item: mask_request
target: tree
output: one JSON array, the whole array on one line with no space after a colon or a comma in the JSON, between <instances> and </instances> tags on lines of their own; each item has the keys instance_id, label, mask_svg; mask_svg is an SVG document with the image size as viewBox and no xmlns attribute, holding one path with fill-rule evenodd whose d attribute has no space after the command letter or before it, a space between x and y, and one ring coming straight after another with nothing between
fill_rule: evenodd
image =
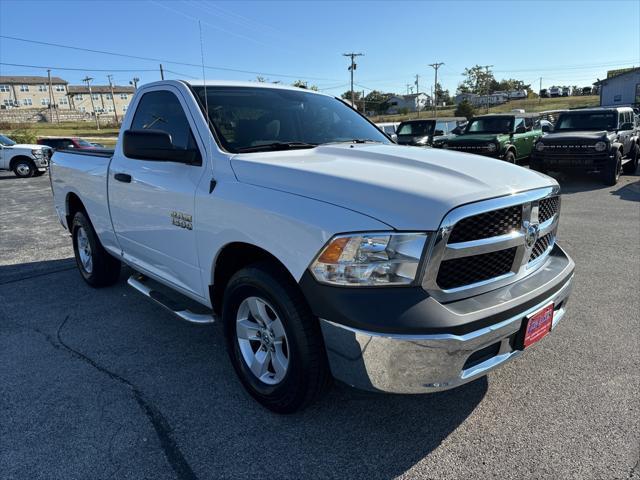
<instances>
[{"instance_id":1,"label":"tree","mask_svg":"<svg viewBox=\"0 0 640 480\"><path fill-rule=\"evenodd\" d=\"M491 87L490 91L504 91L508 92L510 91L531 90L531 84L525 84L523 81L514 79L504 79L499 81L493 81Z\"/></svg>"},{"instance_id":2,"label":"tree","mask_svg":"<svg viewBox=\"0 0 640 480\"><path fill-rule=\"evenodd\" d=\"M317 86L315 85L308 86L308 82L301 80L297 80L292 83L292 86L300 88L307 89L315 91L319 90Z\"/></svg>"},{"instance_id":3,"label":"tree","mask_svg":"<svg viewBox=\"0 0 640 480\"><path fill-rule=\"evenodd\" d=\"M490 92L492 84L495 80L493 73L489 69L479 65L469 68L465 68L463 75L465 78L458 88L458 93L466 93L485 94Z\"/></svg>"},{"instance_id":4,"label":"tree","mask_svg":"<svg viewBox=\"0 0 640 480\"><path fill-rule=\"evenodd\" d=\"M351 92L350 90L345 92L341 95L341 98L346 99L350 101L351 99ZM361 92L357 91L354 90L354 98L356 102L360 100L361 98Z\"/></svg>"},{"instance_id":5,"label":"tree","mask_svg":"<svg viewBox=\"0 0 640 480\"><path fill-rule=\"evenodd\" d=\"M442 105L443 103L448 104L452 103L451 97L449 91L450 90L444 90L441 85L440 83L437 83L435 87L435 91L437 95L437 100L439 105Z\"/></svg>"},{"instance_id":6,"label":"tree","mask_svg":"<svg viewBox=\"0 0 640 480\"><path fill-rule=\"evenodd\" d=\"M388 100L392 94L384 93L374 90L367 94L364 99L366 108L365 107L365 111L373 111L378 114L383 114L389 107Z\"/></svg>"},{"instance_id":7,"label":"tree","mask_svg":"<svg viewBox=\"0 0 640 480\"><path fill-rule=\"evenodd\" d=\"M469 121L475 114L475 107L471 103L465 100L458 104L455 110L454 115L458 117L466 117Z\"/></svg>"}]
</instances>

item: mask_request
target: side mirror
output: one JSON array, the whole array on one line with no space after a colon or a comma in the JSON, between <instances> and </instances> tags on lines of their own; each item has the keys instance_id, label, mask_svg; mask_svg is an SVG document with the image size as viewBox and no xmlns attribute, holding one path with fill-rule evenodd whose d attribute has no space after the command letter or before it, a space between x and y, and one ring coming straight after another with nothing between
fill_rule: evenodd
<instances>
[{"instance_id":1,"label":"side mirror","mask_svg":"<svg viewBox=\"0 0 640 480\"><path fill-rule=\"evenodd\" d=\"M526 127L521 125L516 128L515 133L520 134L526 133Z\"/></svg>"},{"instance_id":2,"label":"side mirror","mask_svg":"<svg viewBox=\"0 0 640 480\"><path fill-rule=\"evenodd\" d=\"M546 125L542 125L542 132L547 133L549 133L551 131L551 127L550 126L545 124Z\"/></svg>"},{"instance_id":3,"label":"side mirror","mask_svg":"<svg viewBox=\"0 0 640 480\"><path fill-rule=\"evenodd\" d=\"M444 135L444 131L442 130L435 130L434 135L435 136L442 136Z\"/></svg>"},{"instance_id":4,"label":"side mirror","mask_svg":"<svg viewBox=\"0 0 640 480\"><path fill-rule=\"evenodd\" d=\"M174 147L169 133L159 130L148 129L150 130L128 130L124 132L123 141L123 147L124 155L129 158L135 159L155 161L165 161L189 164L195 164L201 161L200 152L196 149L185 149Z\"/></svg>"},{"instance_id":5,"label":"side mirror","mask_svg":"<svg viewBox=\"0 0 640 480\"><path fill-rule=\"evenodd\" d=\"M393 133L389 135L389 137L395 144L396 142L397 144L398 138L397 134Z\"/></svg>"},{"instance_id":6,"label":"side mirror","mask_svg":"<svg viewBox=\"0 0 640 480\"><path fill-rule=\"evenodd\" d=\"M625 122L620 126L619 130L623 130L624 131L629 130L633 130L633 123L629 122Z\"/></svg>"}]
</instances>

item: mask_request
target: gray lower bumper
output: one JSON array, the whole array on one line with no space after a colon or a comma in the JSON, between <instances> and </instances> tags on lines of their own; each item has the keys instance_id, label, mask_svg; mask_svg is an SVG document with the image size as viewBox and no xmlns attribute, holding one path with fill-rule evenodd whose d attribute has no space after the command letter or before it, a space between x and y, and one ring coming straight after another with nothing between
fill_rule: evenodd
<instances>
[{"instance_id":1,"label":"gray lower bumper","mask_svg":"<svg viewBox=\"0 0 640 480\"><path fill-rule=\"evenodd\" d=\"M494 368L520 355L524 351L513 348L513 336L518 333L525 318L530 314L553 302L555 306L552 331L565 315L565 307L572 288L573 280L572 275L562 288L538 304L496 324L463 335L443 334L409 335L385 334L363 331L321 319L321 325L330 364L334 377L354 387L366 390L399 393L425 393L453 388L484 375ZM468 360L475 353L488 347L495 348L495 354L477 363L470 364Z\"/></svg>"}]
</instances>

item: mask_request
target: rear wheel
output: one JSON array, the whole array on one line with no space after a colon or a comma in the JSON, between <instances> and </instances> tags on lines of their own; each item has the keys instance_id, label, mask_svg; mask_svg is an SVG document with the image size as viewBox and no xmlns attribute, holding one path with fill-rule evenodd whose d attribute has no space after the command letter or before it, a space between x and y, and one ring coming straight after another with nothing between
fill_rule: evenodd
<instances>
[{"instance_id":1,"label":"rear wheel","mask_svg":"<svg viewBox=\"0 0 640 480\"><path fill-rule=\"evenodd\" d=\"M623 165L623 174L630 175L635 173L637 169L639 161L640 155L640 146L636 145L635 144L634 148L630 154L631 161L630 161Z\"/></svg>"},{"instance_id":2,"label":"rear wheel","mask_svg":"<svg viewBox=\"0 0 640 480\"><path fill-rule=\"evenodd\" d=\"M76 263L83 278L87 283L93 287L99 287L108 286L116 283L119 277L121 265L120 261L110 255L102 246L91 224L86 216L83 212L77 212L73 218L72 229L72 237Z\"/></svg>"},{"instance_id":3,"label":"rear wheel","mask_svg":"<svg viewBox=\"0 0 640 480\"><path fill-rule=\"evenodd\" d=\"M620 176L622 169L622 165L621 152L617 151L614 159L608 164L606 166L602 173L604 184L611 186L616 185Z\"/></svg>"},{"instance_id":4,"label":"rear wheel","mask_svg":"<svg viewBox=\"0 0 640 480\"><path fill-rule=\"evenodd\" d=\"M32 177L36 171L35 164L29 159L20 159L15 162L13 167L13 171L16 176L20 178L25 178Z\"/></svg>"},{"instance_id":5,"label":"rear wheel","mask_svg":"<svg viewBox=\"0 0 640 480\"><path fill-rule=\"evenodd\" d=\"M229 356L238 377L249 394L265 407L277 413L291 413L299 410L313 401L326 390L331 378L318 322L311 312L296 284L278 266L264 262L244 268L233 275L225 291L223 305L223 320Z\"/></svg>"}]
</instances>

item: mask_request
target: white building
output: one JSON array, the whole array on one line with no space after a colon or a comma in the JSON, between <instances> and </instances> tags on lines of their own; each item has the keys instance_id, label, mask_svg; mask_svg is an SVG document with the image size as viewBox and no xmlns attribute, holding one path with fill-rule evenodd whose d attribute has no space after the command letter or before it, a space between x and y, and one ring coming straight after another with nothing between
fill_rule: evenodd
<instances>
[{"instance_id":1,"label":"white building","mask_svg":"<svg viewBox=\"0 0 640 480\"><path fill-rule=\"evenodd\" d=\"M424 93L417 93L419 94L399 95L392 95L387 101L389 107L386 113L389 114L394 114L399 113L405 110L409 112L423 111L427 107L431 106L431 100L430 96Z\"/></svg>"},{"instance_id":2,"label":"white building","mask_svg":"<svg viewBox=\"0 0 640 480\"><path fill-rule=\"evenodd\" d=\"M595 86L600 88L600 106L607 106L632 105L640 105L640 67L613 75L606 79L594 83Z\"/></svg>"}]
</instances>

